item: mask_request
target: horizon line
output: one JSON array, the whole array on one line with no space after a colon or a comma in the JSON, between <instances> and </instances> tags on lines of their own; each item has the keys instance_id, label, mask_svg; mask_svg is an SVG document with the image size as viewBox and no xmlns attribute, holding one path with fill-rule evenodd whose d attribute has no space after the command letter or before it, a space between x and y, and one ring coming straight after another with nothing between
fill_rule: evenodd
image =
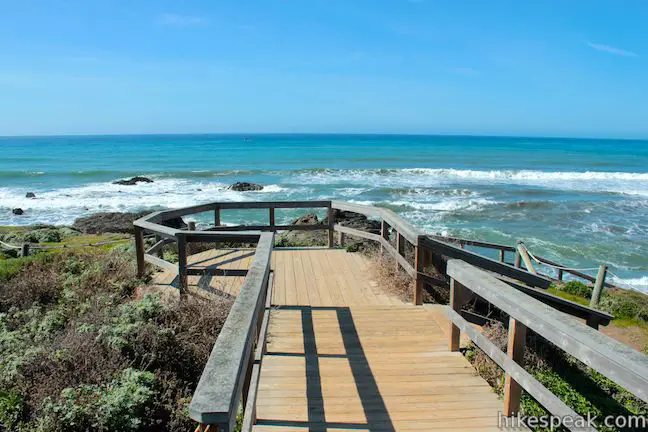
<instances>
[{"instance_id":1,"label":"horizon line","mask_svg":"<svg viewBox=\"0 0 648 432\"><path fill-rule=\"evenodd\" d=\"M636 141L648 141L648 136L644 137L585 136L545 135L534 135L471 133L426 133L392 132L179 132L177 133L82 133L60 134L48 134L34 135L30 134L0 135L0 139L15 138L71 138L94 137L115 137L176 136L239 136L243 137L264 136L358 136L382 136L386 137L393 136L432 137L462 137L485 138L518 138L543 139L588 140L613 140Z\"/></svg>"}]
</instances>

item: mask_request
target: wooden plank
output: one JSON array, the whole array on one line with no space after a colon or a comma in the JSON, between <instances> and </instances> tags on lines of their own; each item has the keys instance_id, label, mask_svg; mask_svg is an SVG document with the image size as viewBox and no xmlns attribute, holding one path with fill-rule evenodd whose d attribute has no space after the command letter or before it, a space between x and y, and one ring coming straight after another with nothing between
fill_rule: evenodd
<instances>
[{"instance_id":1,"label":"wooden plank","mask_svg":"<svg viewBox=\"0 0 648 432\"><path fill-rule=\"evenodd\" d=\"M514 362L518 364L523 364L524 356L524 351L526 343L526 327L521 323L511 317L509 320L508 335L507 357ZM522 387L508 372L505 376L504 393L504 415L509 416L516 414L520 411L520 407L522 392Z\"/></svg>"}]
</instances>

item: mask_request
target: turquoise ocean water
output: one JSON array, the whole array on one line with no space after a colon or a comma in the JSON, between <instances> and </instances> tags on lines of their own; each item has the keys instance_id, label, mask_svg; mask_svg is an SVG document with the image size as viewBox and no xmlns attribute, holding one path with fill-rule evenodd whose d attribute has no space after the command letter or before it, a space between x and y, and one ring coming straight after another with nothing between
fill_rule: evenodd
<instances>
[{"instance_id":1,"label":"turquoise ocean water","mask_svg":"<svg viewBox=\"0 0 648 432\"><path fill-rule=\"evenodd\" d=\"M164 136L0 137L0 225L20 225L36 223L70 224L77 217L99 211L128 211L176 207L217 200L251 200L336 199L388 207L430 232L512 244L522 238L534 253L577 267L590 267L602 262L610 265L615 283L648 292L648 141L490 137L328 135L170 135ZM267 185L263 192L241 193L225 189L233 181L251 181ZM116 186L111 181L136 175L150 176L156 182L134 186ZM235 223L240 214L224 214L224 222ZM24 216L14 216L10 211L17 206L25 210ZM37 199L25 199L25 192L36 192ZM289 220L295 214L285 213L277 216ZM249 219L262 218L261 214L250 214Z\"/></svg>"}]
</instances>

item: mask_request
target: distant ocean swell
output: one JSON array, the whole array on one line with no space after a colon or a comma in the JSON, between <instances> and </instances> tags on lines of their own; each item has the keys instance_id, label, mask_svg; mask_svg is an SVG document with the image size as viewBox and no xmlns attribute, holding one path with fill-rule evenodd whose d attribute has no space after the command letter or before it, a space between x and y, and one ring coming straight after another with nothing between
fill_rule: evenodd
<instances>
[{"instance_id":1,"label":"distant ocean swell","mask_svg":"<svg viewBox=\"0 0 648 432\"><path fill-rule=\"evenodd\" d=\"M436 168L372 168L327 169L308 169L170 169L164 172L97 169L66 171L0 171L0 178L16 180L9 186L2 186L7 181L0 182L0 225L30 224L37 223L70 224L78 217L101 211L133 211L179 207L213 201L289 200L334 198L370 205L374 204L391 208L429 232L502 242L511 244L518 238L523 238L548 257L570 265L580 266L604 262L614 263L618 276L610 276L614 283L648 292L648 265L643 258L648 242L648 173L636 172L511 170L479 170ZM239 180L255 181L266 185L261 192L238 192L228 189L229 184ZM131 186L113 185L112 181L138 174L152 177L154 183ZM11 209L18 207L26 211L23 216L12 216ZM36 199L25 198L26 192L36 192Z\"/></svg>"}]
</instances>

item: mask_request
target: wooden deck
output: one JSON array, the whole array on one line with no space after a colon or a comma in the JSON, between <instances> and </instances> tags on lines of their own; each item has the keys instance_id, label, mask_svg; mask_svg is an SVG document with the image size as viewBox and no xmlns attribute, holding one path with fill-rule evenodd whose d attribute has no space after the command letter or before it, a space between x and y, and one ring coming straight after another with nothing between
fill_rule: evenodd
<instances>
[{"instance_id":1,"label":"wooden deck","mask_svg":"<svg viewBox=\"0 0 648 432\"><path fill-rule=\"evenodd\" d=\"M495 431L502 403L487 384L459 352L449 352L447 332L449 324L440 306L412 306L383 291L371 277L368 259L362 255L334 249L282 250L273 251L272 262L274 281L266 353L263 358L256 404L256 432L346 431L445 430ZM251 250L212 250L188 257L189 268L214 267L229 270L246 269L250 262ZM243 277L223 276L189 276L189 288L208 287L223 295L238 295ZM171 284L176 276L167 271L154 277L157 284Z\"/></svg>"}]
</instances>

